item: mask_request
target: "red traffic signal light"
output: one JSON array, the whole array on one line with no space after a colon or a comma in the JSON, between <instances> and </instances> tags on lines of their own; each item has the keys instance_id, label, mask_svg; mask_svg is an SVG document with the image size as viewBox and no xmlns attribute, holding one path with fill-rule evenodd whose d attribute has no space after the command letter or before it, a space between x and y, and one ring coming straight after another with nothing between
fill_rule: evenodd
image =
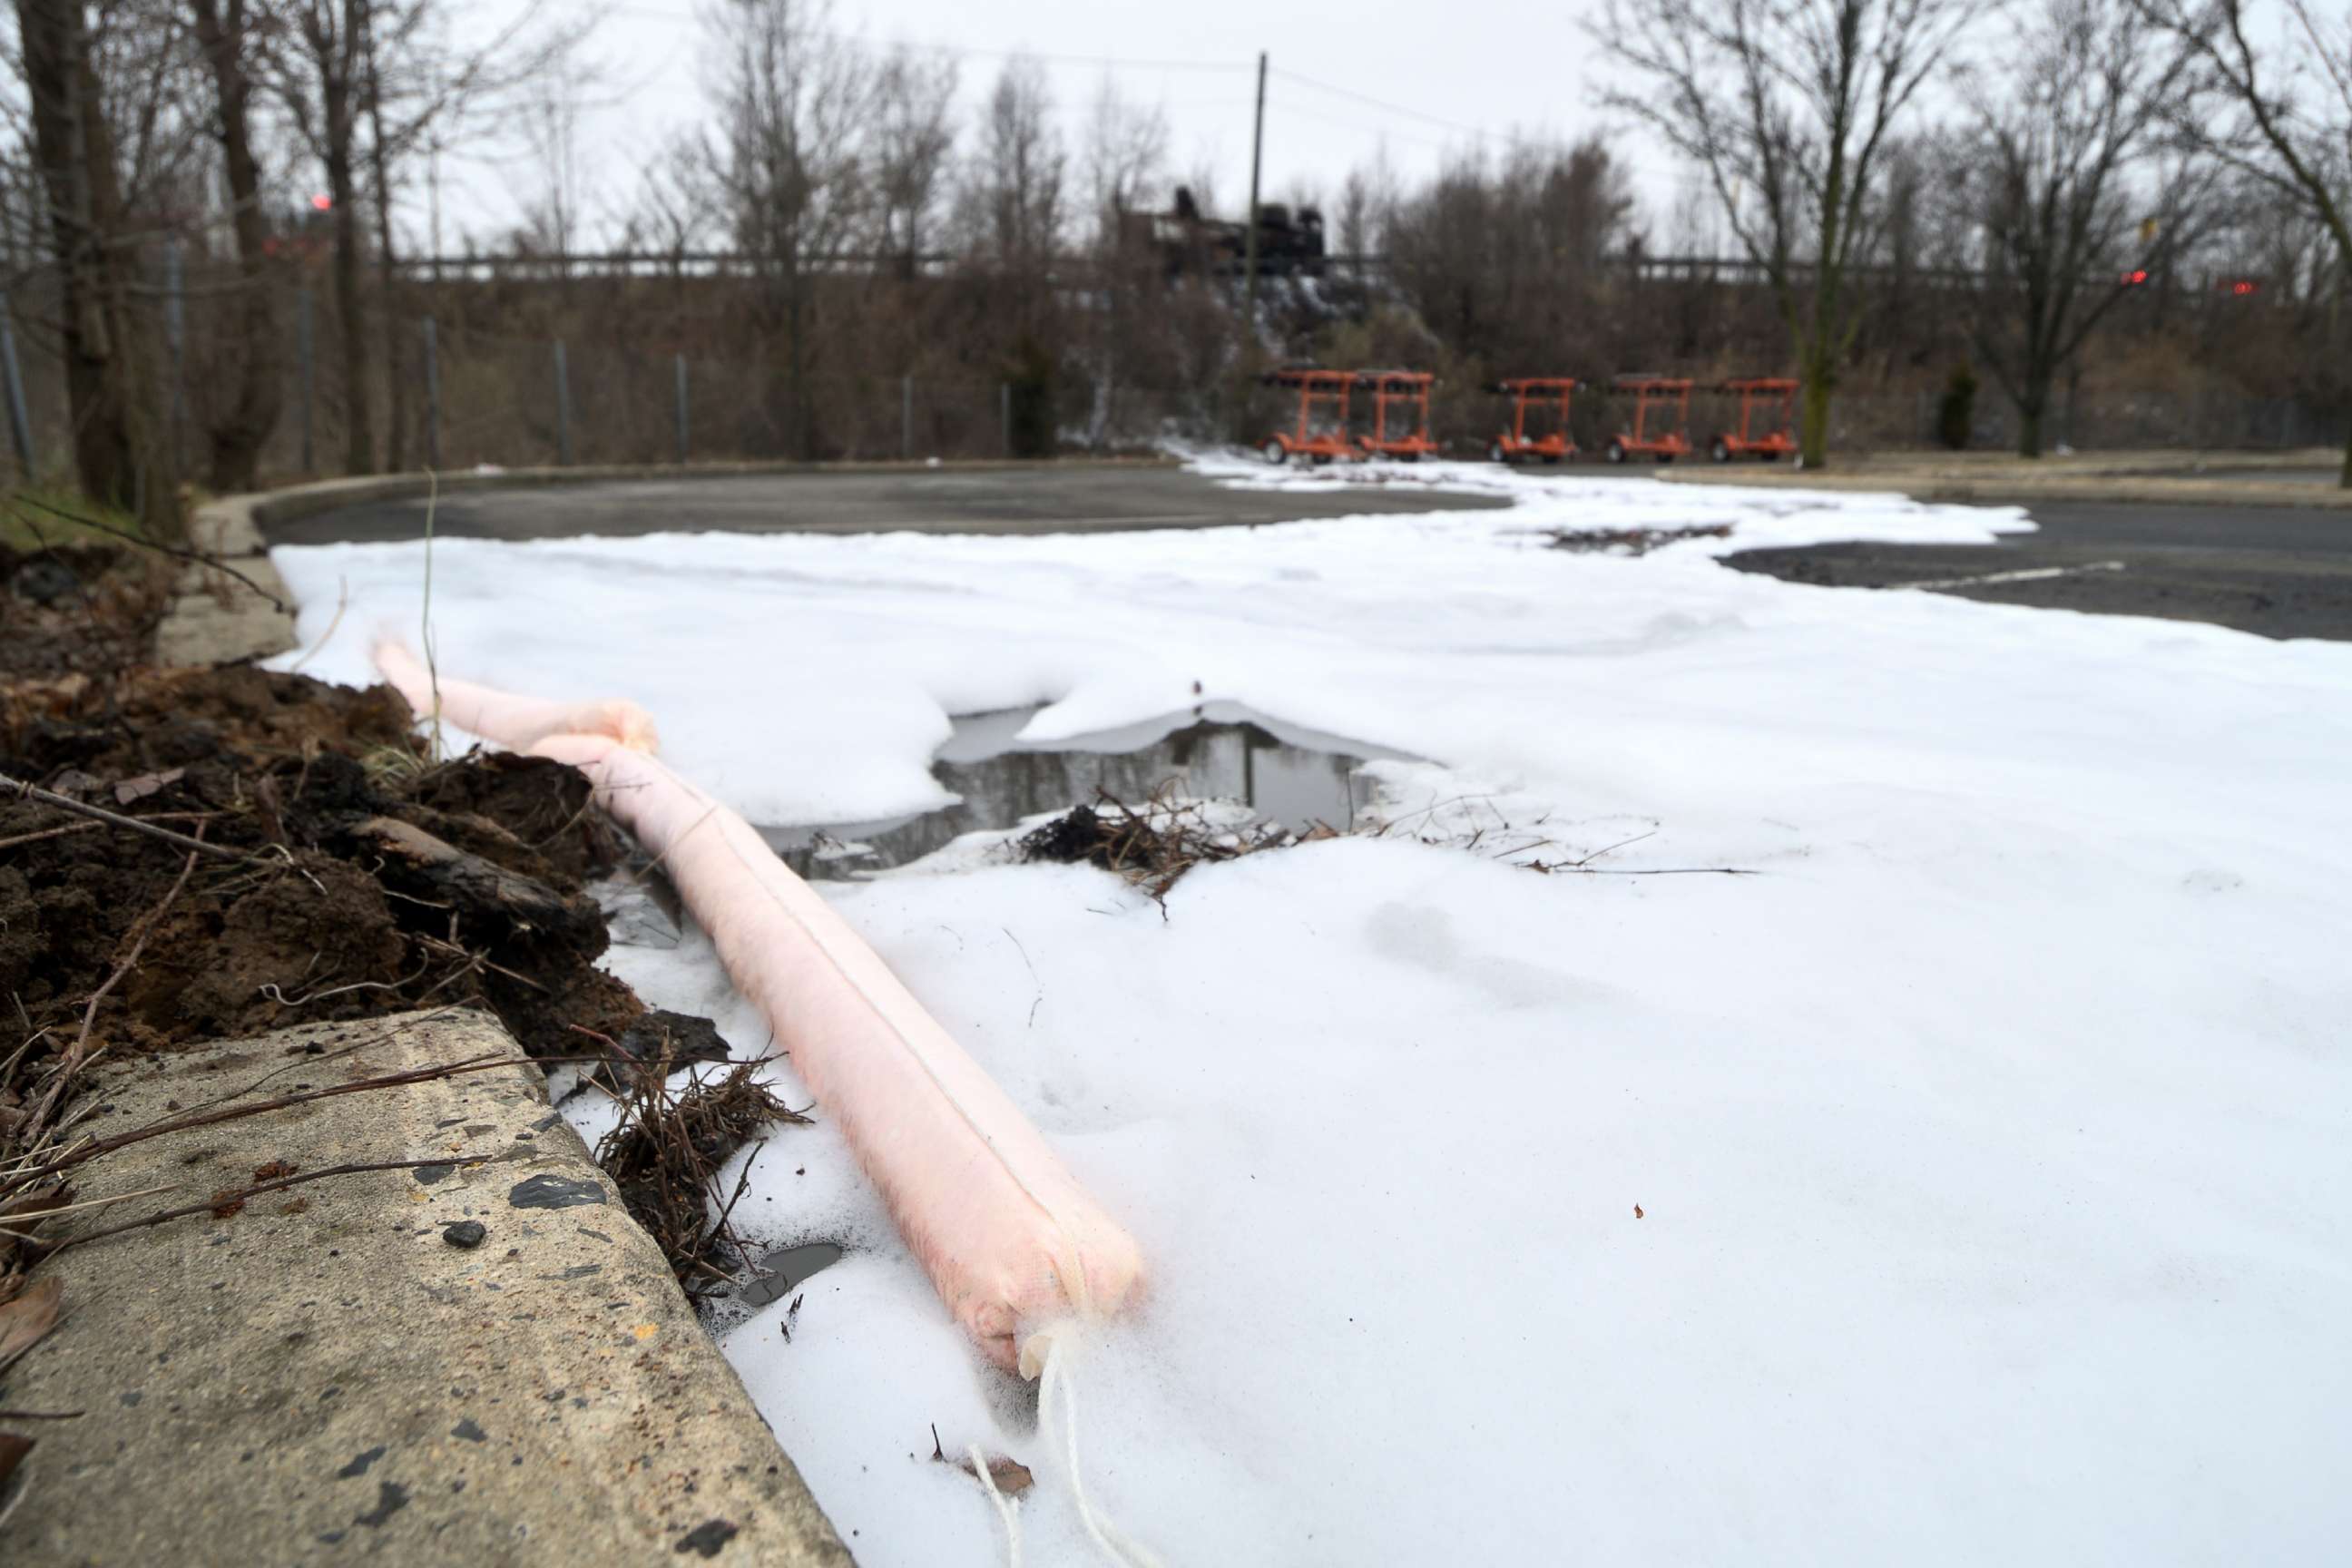
<instances>
[{"instance_id":1,"label":"red traffic signal light","mask_svg":"<svg viewBox=\"0 0 2352 1568\"><path fill-rule=\"evenodd\" d=\"M2241 298L2250 296L2259 291L2260 285L2257 280L2250 279L2236 279L2228 283L2228 290L2232 296Z\"/></svg>"},{"instance_id":2,"label":"red traffic signal light","mask_svg":"<svg viewBox=\"0 0 2352 1568\"><path fill-rule=\"evenodd\" d=\"M2146 268L2137 268L2123 274L2120 280L2123 286L2133 287L2145 285L2148 281L2149 274Z\"/></svg>"},{"instance_id":3,"label":"red traffic signal light","mask_svg":"<svg viewBox=\"0 0 2352 1568\"><path fill-rule=\"evenodd\" d=\"M334 205L332 197L326 194L317 194L310 198L310 205L315 211L323 212L331 210Z\"/></svg>"}]
</instances>

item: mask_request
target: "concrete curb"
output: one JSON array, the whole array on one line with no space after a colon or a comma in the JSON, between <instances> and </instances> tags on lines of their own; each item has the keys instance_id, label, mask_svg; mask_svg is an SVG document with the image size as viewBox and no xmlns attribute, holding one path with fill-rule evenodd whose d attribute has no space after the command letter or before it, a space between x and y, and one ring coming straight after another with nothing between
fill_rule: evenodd
<instances>
[{"instance_id":1,"label":"concrete curb","mask_svg":"<svg viewBox=\"0 0 2352 1568\"><path fill-rule=\"evenodd\" d=\"M61 1324L8 1377L11 1407L86 1414L41 1426L0 1533L0 1559L31 1563L298 1564L362 1555L413 1564L631 1563L847 1564L848 1554L611 1184L548 1101L539 1072L486 1014L447 1010L289 1030L199 1052L117 1064L92 1085L100 1137L189 1110L496 1054L511 1064L457 1078L343 1096L131 1144L89 1165L81 1199L171 1185L175 1191L79 1215L86 1229L250 1184L266 1163L310 1172L349 1163L448 1158L426 1169L345 1174L253 1200L226 1218L202 1214L67 1249L42 1268L64 1285ZM445 1239L445 1227L471 1220L487 1233L470 1247Z\"/></svg>"},{"instance_id":2,"label":"concrete curb","mask_svg":"<svg viewBox=\"0 0 2352 1568\"><path fill-rule=\"evenodd\" d=\"M266 545L252 520L248 496L200 506L190 522L190 546L220 564L191 564L183 570L174 586L173 600L157 628L153 658L158 664L172 666L235 663L273 656L295 646L293 597L268 557Z\"/></svg>"}]
</instances>

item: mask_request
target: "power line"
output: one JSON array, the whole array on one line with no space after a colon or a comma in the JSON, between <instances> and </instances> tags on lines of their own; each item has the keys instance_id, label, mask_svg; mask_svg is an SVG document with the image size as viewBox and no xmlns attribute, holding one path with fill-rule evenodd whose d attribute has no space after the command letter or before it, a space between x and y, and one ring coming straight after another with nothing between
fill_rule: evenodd
<instances>
[{"instance_id":1,"label":"power line","mask_svg":"<svg viewBox=\"0 0 2352 1568\"><path fill-rule=\"evenodd\" d=\"M1432 115L1281 68L1272 68L1273 74L1294 83L1355 101L1388 113L1417 121L1484 141L1494 141L1510 144L1516 138Z\"/></svg>"},{"instance_id":2,"label":"power line","mask_svg":"<svg viewBox=\"0 0 2352 1568\"><path fill-rule=\"evenodd\" d=\"M1165 70L1247 73L1255 68L1249 62L1141 58L1056 53L1024 48L996 48L901 40L885 43L863 36L832 29L808 29L808 35L871 52L890 53L900 49L957 58L1003 60L1031 59L1048 64L1081 66L1108 69ZM627 3L606 7L608 13L633 16L646 19L680 23L700 20L699 16L657 5Z\"/></svg>"},{"instance_id":3,"label":"power line","mask_svg":"<svg viewBox=\"0 0 2352 1568\"><path fill-rule=\"evenodd\" d=\"M1360 131L1360 124L1290 100L1276 99L1269 106L1282 116L1296 116L1335 129L1344 131ZM1380 135L1414 146L1443 153L1452 144L1433 137L1382 128Z\"/></svg>"}]
</instances>

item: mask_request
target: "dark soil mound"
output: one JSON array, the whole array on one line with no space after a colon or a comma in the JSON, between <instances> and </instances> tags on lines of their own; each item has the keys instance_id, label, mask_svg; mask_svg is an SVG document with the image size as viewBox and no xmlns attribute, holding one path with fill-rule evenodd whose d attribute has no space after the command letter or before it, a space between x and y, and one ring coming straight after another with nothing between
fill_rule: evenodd
<instances>
[{"instance_id":1,"label":"dark soil mound","mask_svg":"<svg viewBox=\"0 0 2352 1568\"><path fill-rule=\"evenodd\" d=\"M280 1026L465 1002L489 1005L534 1054L573 1054L626 1032L645 1010L625 985L593 967L607 943L604 921L583 883L614 864L620 840L575 769L538 759L477 754L435 765L422 752L406 703L387 687L356 690L245 667L131 672L101 684L79 676L0 687L0 773L236 853L212 857L47 803L0 791L0 992L39 1057L72 1045L88 1012L89 1046L153 1047ZM91 1012L89 1002L137 947L137 959Z\"/></svg>"},{"instance_id":2,"label":"dark soil mound","mask_svg":"<svg viewBox=\"0 0 2352 1568\"><path fill-rule=\"evenodd\" d=\"M0 679L57 677L73 670L115 667L142 658L170 597L173 568L156 558L106 545L60 544L39 550L19 550L0 542Z\"/></svg>"}]
</instances>

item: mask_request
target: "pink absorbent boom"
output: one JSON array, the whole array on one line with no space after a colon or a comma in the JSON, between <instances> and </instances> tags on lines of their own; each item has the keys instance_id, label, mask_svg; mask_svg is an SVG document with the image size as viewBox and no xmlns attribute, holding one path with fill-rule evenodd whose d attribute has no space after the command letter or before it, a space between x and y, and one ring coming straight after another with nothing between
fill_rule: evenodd
<instances>
[{"instance_id":1,"label":"pink absorbent boom","mask_svg":"<svg viewBox=\"0 0 2352 1568\"><path fill-rule=\"evenodd\" d=\"M993 1362L1035 1375L1039 1355L1021 1353L1041 1330L1114 1313L1140 1289L1141 1258L1134 1242L1082 1188L1002 1089L950 1037L830 906L778 859L750 824L656 760L654 725L642 709L623 700L575 706L528 700L469 683L432 678L406 649L389 643L377 649L377 665L416 709L488 741L573 763L590 778L598 800L669 874L741 994L759 1007L796 1071L842 1131L946 1304Z\"/></svg>"}]
</instances>

